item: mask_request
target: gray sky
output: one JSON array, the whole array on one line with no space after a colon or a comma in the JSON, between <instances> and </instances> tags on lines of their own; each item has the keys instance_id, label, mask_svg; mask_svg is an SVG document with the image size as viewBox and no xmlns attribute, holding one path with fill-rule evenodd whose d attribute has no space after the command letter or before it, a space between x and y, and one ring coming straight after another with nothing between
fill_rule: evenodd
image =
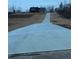
<instances>
[{"instance_id":1,"label":"gray sky","mask_svg":"<svg viewBox=\"0 0 79 59\"><path fill-rule=\"evenodd\" d=\"M54 5L52 6L57 7L61 2L68 3L70 1L68 0L8 0L8 4L9 8L14 6L16 9L22 9L20 10L24 11L29 9L29 7L34 7L32 6L37 7L37 6L40 7L45 7L50 6Z\"/></svg>"}]
</instances>

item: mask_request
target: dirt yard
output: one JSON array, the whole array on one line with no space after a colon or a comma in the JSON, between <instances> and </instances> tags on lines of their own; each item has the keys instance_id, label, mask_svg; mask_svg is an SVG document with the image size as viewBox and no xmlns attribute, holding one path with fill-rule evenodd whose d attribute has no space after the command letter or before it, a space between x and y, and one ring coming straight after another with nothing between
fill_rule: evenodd
<instances>
[{"instance_id":1,"label":"dirt yard","mask_svg":"<svg viewBox=\"0 0 79 59\"><path fill-rule=\"evenodd\" d=\"M71 29L71 20L69 19L64 18L60 17L57 13L51 13L51 22L57 25L62 26L66 28Z\"/></svg>"},{"instance_id":2,"label":"dirt yard","mask_svg":"<svg viewBox=\"0 0 79 59\"><path fill-rule=\"evenodd\" d=\"M19 28L29 25L36 23L38 23L42 22L43 18L44 18L44 14L42 13L31 13L27 14L25 17L21 17L15 16L17 17L8 18L8 31L11 31L16 29Z\"/></svg>"},{"instance_id":3,"label":"dirt yard","mask_svg":"<svg viewBox=\"0 0 79 59\"><path fill-rule=\"evenodd\" d=\"M65 50L60 50L52 51L40 52L28 53L24 53L11 55L7 58L10 59L71 59L71 50L69 49Z\"/></svg>"},{"instance_id":4,"label":"dirt yard","mask_svg":"<svg viewBox=\"0 0 79 59\"><path fill-rule=\"evenodd\" d=\"M29 13L27 14L22 16L18 16L14 17L16 16L9 18L8 19L8 31L11 31L16 29L19 28L30 25L35 23L39 23L42 22L45 15L46 14L40 13ZM66 19L61 17L56 13L51 13L51 22L58 25L62 26L66 28L71 29L71 23L70 19Z\"/></svg>"}]
</instances>

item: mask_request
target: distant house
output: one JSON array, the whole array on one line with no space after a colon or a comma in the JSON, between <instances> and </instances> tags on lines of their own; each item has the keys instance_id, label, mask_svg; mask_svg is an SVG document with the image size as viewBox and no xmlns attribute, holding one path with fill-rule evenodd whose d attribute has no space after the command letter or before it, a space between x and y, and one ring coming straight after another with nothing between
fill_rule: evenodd
<instances>
[{"instance_id":1,"label":"distant house","mask_svg":"<svg viewBox=\"0 0 79 59\"><path fill-rule=\"evenodd\" d=\"M31 7L30 10L30 12L45 12L46 10L47 9L40 7L42 8L36 7Z\"/></svg>"},{"instance_id":2,"label":"distant house","mask_svg":"<svg viewBox=\"0 0 79 59\"><path fill-rule=\"evenodd\" d=\"M39 12L40 10L40 8L36 7L31 7L30 10L30 12Z\"/></svg>"},{"instance_id":3,"label":"distant house","mask_svg":"<svg viewBox=\"0 0 79 59\"><path fill-rule=\"evenodd\" d=\"M44 12L46 12L46 8L42 7L40 8L40 12L46 13Z\"/></svg>"}]
</instances>

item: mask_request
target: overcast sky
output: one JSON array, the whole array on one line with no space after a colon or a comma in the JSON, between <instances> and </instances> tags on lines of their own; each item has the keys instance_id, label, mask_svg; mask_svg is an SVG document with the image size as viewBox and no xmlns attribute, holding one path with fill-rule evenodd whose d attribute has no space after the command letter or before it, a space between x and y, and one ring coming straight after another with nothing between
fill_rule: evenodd
<instances>
[{"instance_id":1,"label":"overcast sky","mask_svg":"<svg viewBox=\"0 0 79 59\"><path fill-rule=\"evenodd\" d=\"M54 5L52 6L57 7L61 2L65 3L69 3L69 0L8 0L8 4L9 8L14 6L16 9L22 9L20 10L24 11L29 9L29 7L34 7L32 6L37 7L37 6L40 7L45 7L50 6Z\"/></svg>"}]
</instances>

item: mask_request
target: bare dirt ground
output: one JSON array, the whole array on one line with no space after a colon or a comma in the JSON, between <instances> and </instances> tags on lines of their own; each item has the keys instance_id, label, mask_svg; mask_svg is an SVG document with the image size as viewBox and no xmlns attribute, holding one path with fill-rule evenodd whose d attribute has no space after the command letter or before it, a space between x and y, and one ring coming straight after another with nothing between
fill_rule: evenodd
<instances>
[{"instance_id":1,"label":"bare dirt ground","mask_svg":"<svg viewBox=\"0 0 79 59\"><path fill-rule=\"evenodd\" d=\"M61 16L56 13L51 13L51 22L57 25L59 25L69 29L71 29L71 20L69 19L64 18L60 17Z\"/></svg>"},{"instance_id":2,"label":"bare dirt ground","mask_svg":"<svg viewBox=\"0 0 79 59\"><path fill-rule=\"evenodd\" d=\"M17 16L13 18L8 18L8 31L11 31L16 29L19 28L30 25L35 23L39 23L42 22L43 18L44 18L44 14L42 13L30 13L28 14L24 17L17 17ZM29 18L29 16L30 16L30 17Z\"/></svg>"},{"instance_id":3,"label":"bare dirt ground","mask_svg":"<svg viewBox=\"0 0 79 59\"><path fill-rule=\"evenodd\" d=\"M16 54L9 56L9 59L71 59L71 50L69 49L65 50L60 50L52 51L40 52L27 53Z\"/></svg>"},{"instance_id":4,"label":"bare dirt ground","mask_svg":"<svg viewBox=\"0 0 79 59\"><path fill-rule=\"evenodd\" d=\"M8 18L8 31L11 31L16 29L19 28L30 25L35 23L39 23L42 22L45 15L46 14L40 13L29 13L26 15L23 16L25 17L19 17L17 16L12 18ZM70 19L63 18L61 17L56 13L51 13L51 23L55 23L54 24L62 26L66 28L71 29L71 23Z\"/></svg>"}]
</instances>

